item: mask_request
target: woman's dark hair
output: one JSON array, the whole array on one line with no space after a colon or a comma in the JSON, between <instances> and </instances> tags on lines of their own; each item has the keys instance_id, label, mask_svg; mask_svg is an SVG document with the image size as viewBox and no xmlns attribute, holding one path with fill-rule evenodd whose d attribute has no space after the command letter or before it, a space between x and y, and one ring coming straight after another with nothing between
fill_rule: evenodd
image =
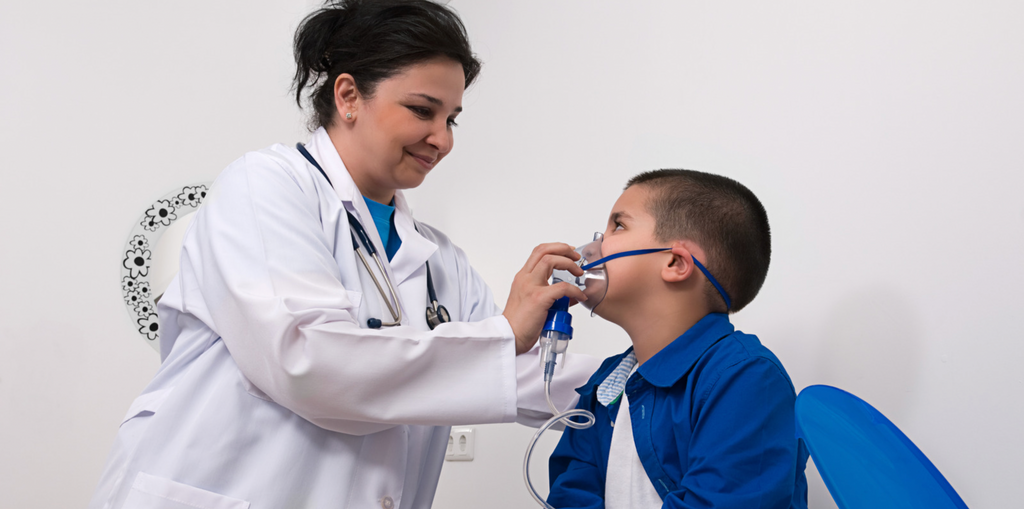
<instances>
[{"instance_id":1,"label":"woman's dark hair","mask_svg":"<svg viewBox=\"0 0 1024 509\"><path fill-rule=\"evenodd\" d=\"M303 92L311 88L308 97L314 114L310 121L311 127L328 126L333 122L336 109L334 102L334 82L341 73L351 74L358 89L365 97L372 97L378 84L409 66L439 57L446 57L460 63L464 71L466 88L474 81L480 71L481 63L472 53L465 27L457 14L445 6L428 0L342 0L327 2L323 7L307 16L297 28L294 40L295 73L293 83L297 103L302 106Z\"/></svg>"}]
</instances>

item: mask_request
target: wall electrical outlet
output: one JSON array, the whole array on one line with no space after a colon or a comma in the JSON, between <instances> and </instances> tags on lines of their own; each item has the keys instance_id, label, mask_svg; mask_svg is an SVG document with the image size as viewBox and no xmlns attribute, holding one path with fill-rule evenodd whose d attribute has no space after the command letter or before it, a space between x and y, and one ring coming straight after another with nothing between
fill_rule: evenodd
<instances>
[{"instance_id":1,"label":"wall electrical outlet","mask_svg":"<svg viewBox=\"0 0 1024 509\"><path fill-rule=\"evenodd\" d=\"M467 427L451 429L445 460L447 461L472 461L474 458L474 428Z\"/></svg>"}]
</instances>

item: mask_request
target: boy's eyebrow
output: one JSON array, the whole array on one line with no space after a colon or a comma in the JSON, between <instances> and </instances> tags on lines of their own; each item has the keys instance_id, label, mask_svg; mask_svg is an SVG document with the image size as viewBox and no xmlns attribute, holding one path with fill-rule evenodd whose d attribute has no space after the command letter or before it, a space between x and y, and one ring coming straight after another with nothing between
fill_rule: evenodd
<instances>
[{"instance_id":1,"label":"boy's eyebrow","mask_svg":"<svg viewBox=\"0 0 1024 509\"><path fill-rule=\"evenodd\" d=\"M411 95L420 97L437 106L442 107L444 106L444 102L441 100L432 96L422 93L415 93ZM455 112L462 112L463 110L462 106L459 106L454 109Z\"/></svg>"},{"instance_id":2,"label":"boy's eyebrow","mask_svg":"<svg viewBox=\"0 0 1024 509\"><path fill-rule=\"evenodd\" d=\"M619 222L619 220L624 218L633 219L627 212L621 211L616 211L611 214L609 220L611 222Z\"/></svg>"}]
</instances>

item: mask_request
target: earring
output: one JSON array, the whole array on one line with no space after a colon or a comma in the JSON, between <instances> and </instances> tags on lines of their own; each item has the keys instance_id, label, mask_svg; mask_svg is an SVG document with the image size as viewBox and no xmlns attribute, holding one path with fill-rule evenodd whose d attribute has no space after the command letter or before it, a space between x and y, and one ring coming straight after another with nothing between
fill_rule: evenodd
<instances>
[{"instance_id":1,"label":"earring","mask_svg":"<svg viewBox=\"0 0 1024 509\"><path fill-rule=\"evenodd\" d=\"M345 119L352 119L352 113L348 112L350 113L346 113L345 117L347 118Z\"/></svg>"}]
</instances>

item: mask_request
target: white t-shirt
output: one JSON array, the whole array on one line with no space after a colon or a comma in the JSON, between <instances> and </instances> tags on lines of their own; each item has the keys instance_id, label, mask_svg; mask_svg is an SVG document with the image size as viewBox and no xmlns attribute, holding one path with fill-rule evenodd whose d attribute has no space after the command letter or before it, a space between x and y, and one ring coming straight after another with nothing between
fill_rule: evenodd
<instances>
[{"instance_id":1,"label":"white t-shirt","mask_svg":"<svg viewBox=\"0 0 1024 509\"><path fill-rule=\"evenodd\" d=\"M623 391L621 403L614 422L605 483L605 509L628 509L661 508L663 502L645 471L638 455L633 438L628 398ZM636 371L636 366L630 374Z\"/></svg>"}]
</instances>

